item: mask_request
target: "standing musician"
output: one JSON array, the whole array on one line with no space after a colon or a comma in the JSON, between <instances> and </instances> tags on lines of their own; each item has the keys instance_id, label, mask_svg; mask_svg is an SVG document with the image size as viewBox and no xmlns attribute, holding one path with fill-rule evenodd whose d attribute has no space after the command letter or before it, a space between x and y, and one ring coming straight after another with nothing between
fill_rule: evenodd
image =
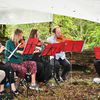
<instances>
[{"instance_id":1,"label":"standing musician","mask_svg":"<svg viewBox=\"0 0 100 100\"><path fill-rule=\"evenodd\" d=\"M17 56L17 58L12 55L13 56L9 59L6 59L8 58L10 54L6 51L5 54L6 57L5 60L7 63L11 65L14 71L18 72L18 76L21 78L25 78L26 74L28 70L28 67L31 74L31 84L29 88L32 89L37 89L38 87L36 83L36 78L35 80L36 76L37 69L36 62L34 61L26 61L22 60L25 58L22 57L23 51L22 50L18 48L16 52L13 54ZM11 39L9 39L6 43L6 48L11 51L13 52L18 45L20 40L22 39L22 32L23 34L22 30L18 29L16 29L13 34Z\"/></svg>"},{"instance_id":2,"label":"standing musician","mask_svg":"<svg viewBox=\"0 0 100 100\"><path fill-rule=\"evenodd\" d=\"M59 52L61 53L57 53L55 56L55 67L56 77L58 81L62 81L66 80L66 74L67 76L70 70L70 63L66 58L65 52ZM62 42L66 39L62 33L61 34L61 30L60 27L55 27L53 30L54 35L48 38L47 41L47 42L52 43L57 43ZM54 56L50 56L50 62L54 67ZM60 66L61 67L62 64L62 72L60 77L59 71Z\"/></svg>"},{"instance_id":3,"label":"standing musician","mask_svg":"<svg viewBox=\"0 0 100 100\"><path fill-rule=\"evenodd\" d=\"M11 66L10 66L6 64L0 63L0 95L3 95L5 93L4 86L6 83L6 79L7 77L8 81L11 85L11 92L16 93L14 94L18 94L18 90L17 92L15 85L14 81L15 83L14 76L14 72ZM0 48L0 53L2 53L5 48L5 47L1 45Z\"/></svg>"}]
</instances>

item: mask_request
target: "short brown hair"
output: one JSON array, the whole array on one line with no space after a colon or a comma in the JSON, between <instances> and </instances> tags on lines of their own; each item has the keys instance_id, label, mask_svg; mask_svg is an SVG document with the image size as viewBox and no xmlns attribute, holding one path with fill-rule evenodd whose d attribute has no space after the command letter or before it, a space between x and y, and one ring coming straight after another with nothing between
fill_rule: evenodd
<instances>
[{"instance_id":1,"label":"short brown hair","mask_svg":"<svg viewBox=\"0 0 100 100\"><path fill-rule=\"evenodd\" d=\"M57 28L60 28L60 26L56 26L52 31L54 33L55 33Z\"/></svg>"},{"instance_id":2,"label":"short brown hair","mask_svg":"<svg viewBox=\"0 0 100 100\"><path fill-rule=\"evenodd\" d=\"M14 34L18 35L19 34L24 32L20 29L16 29L14 32Z\"/></svg>"}]
</instances>

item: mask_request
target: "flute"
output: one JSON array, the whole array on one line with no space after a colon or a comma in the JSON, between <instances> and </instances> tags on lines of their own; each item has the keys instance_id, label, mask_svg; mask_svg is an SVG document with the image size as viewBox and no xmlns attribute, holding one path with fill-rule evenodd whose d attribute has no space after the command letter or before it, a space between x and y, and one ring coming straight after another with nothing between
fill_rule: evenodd
<instances>
[{"instance_id":1,"label":"flute","mask_svg":"<svg viewBox=\"0 0 100 100\"><path fill-rule=\"evenodd\" d=\"M4 49L11 54L12 52L6 48ZM17 58L17 57L14 53L13 56Z\"/></svg>"},{"instance_id":2,"label":"flute","mask_svg":"<svg viewBox=\"0 0 100 100\"><path fill-rule=\"evenodd\" d=\"M8 59L9 60L16 51L21 44L20 42L18 45L9 56Z\"/></svg>"}]
</instances>

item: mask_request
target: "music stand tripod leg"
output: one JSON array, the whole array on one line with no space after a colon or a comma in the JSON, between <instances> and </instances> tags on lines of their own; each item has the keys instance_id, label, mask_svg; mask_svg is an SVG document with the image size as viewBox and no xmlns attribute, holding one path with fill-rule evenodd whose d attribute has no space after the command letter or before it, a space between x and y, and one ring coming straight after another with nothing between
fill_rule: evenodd
<instances>
[{"instance_id":1,"label":"music stand tripod leg","mask_svg":"<svg viewBox=\"0 0 100 100\"><path fill-rule=\"evenodd\" d=\"M27 89L26 94L27 92L27 97L28 99L28 94L29 90L28 92L29 88L29 84L28 84L30 80L30 74L29 70L30 72L29 65L29 57L27 61L28 61L27 67L26 80L26 85Z\"/></svg>"},{"instance_id":2,"label":"music stand tripod leg","mask_svg":"<svg viewBox=\"0 0 100 100\"><path fill-rule=\"evenodd\" d=\"M55 71L55 65L56 57L54 55L54 66L53 71L53 75L52 75L56 83L56 84L60 86L59 82L58 81L55 76L56 72Z\"/></svg>"},{"instance_id":3,"label":"music stand tripod leg","mask_svg":"<svg viewBox=\"0 0 100 100\"><path fill-rule=\"evenodd\" d=\"M59 85L59 86L61 89L60 85L55 76L55 55L54 58L54 63L53 67L54 67L52 70L52 79L53 77L57 85ZM50 89L50 91L53 91L51 92L55 94L55 91L51 89L50 85L49 87L47 80L45 83L45 85L48 86L46 87Z\"/></svg>"},{"instance_id":4,"label":"music stand tripod leg","mask_svg":"<svg viewBox=\"0 0 100 100\"><path fill-rule=\"evenodd\" d=\"M71 76L70 80L71 84L72 84L72 53L71 51L70 62L70 76L71 74L70 78Z\"/></svg>"}]
</instances>

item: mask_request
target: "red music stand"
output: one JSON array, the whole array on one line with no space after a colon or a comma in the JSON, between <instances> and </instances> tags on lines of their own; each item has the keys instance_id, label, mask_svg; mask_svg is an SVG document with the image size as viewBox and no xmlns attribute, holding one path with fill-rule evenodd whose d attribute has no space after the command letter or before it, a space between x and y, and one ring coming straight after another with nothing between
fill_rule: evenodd
<instances>
[{"instance_id":1,"label":"red music stand","mask_svg":"<svg viewBox=\"0 0 100 100\"><path fill-rule=\"evenodd\" d=\"M27 43L24 49L23 54L33 54L33 53L38 42L38 39L36 38L29 38Z\"/></svg>"},{"instance_id":2,"label":"red music stand","mask_svg":"<svg viewBox=\"0 0 100 100\"><path fill-rule=\"evenodd\" d=\"M62 51L67 52L82 52L83 50L84 45L84 41L82 40L75 41L71 40L65 40L64 42L64 46Z\"/></svg>"},{"instance_id":3,"label":"red music stand","mask_svg":"<svg viewBox=\"0 0 100 100\"><path fill-rule=\"evenodd\" d=\"M73 41L73 45L72 52L82 52L84 47L84 43L86 43L82 40L76 40L78 41Z\"/></svg>"},{"instance_id":4,"label":"red music stand","mask_svg":"<svg viewBox=\"0 0 100 100\"><path fill-rule=\"evenodd\" d=\"M96 59L100 59L100 47L94 47L94 51Z\"/></svg>"},{"instance_id":5,"label":"red music stand","mask_svg":"<svg viewBox=\"0 0 100 100\"><path fill-rule=\"evenodd\" d=\"M61 52L62 48L61 48L63 43L51 43L53 44L48 44L42 52L41 55L44 56L55 56L55 54Z\"/></svg>"},{"instance_id":6,"label":"red music stand","mask_svg":"<svg viewBox=\"0 0 100 100\"><path fill-rule=\"evenodd\" d=\"M72 52L82 52L84 45L84 41L82 40L75 41L71 40L65 40L64 43L63 50L61 51L66 52L71 52L70 60L73 60L72 59ZM70 74L72 70L72 62L70 61L71 67L71 69ZM72 78L72 73L71 76ZM71 83L72 83L72 82L71 81Z\"/></svg>"},{"instance_id":7,"label":"red music stand","mask_svg":"<svg viewBox=\"0 0 100 100\"><path fill-rule=\"evenodd\" d=\"M44 56L54 56L54 64L53 75L52 76L57 84L60 86L55 76L55 54L61 52L62 50L62 45L64 45L64 43L55 43L51 44L48 44L42 52L41 55Z\"/></svg>"},{"instance_id":8,"label":"red music stand","mask_svg":"<svg viewBox=\"0 0 100 100\"><path fill-rule=\"evenodd\" d=\"M43 56L48 56L52 55L51 50L52 52L52 44L48 44L44 49L41 54Z\"/></svg>"}]
</instances>

